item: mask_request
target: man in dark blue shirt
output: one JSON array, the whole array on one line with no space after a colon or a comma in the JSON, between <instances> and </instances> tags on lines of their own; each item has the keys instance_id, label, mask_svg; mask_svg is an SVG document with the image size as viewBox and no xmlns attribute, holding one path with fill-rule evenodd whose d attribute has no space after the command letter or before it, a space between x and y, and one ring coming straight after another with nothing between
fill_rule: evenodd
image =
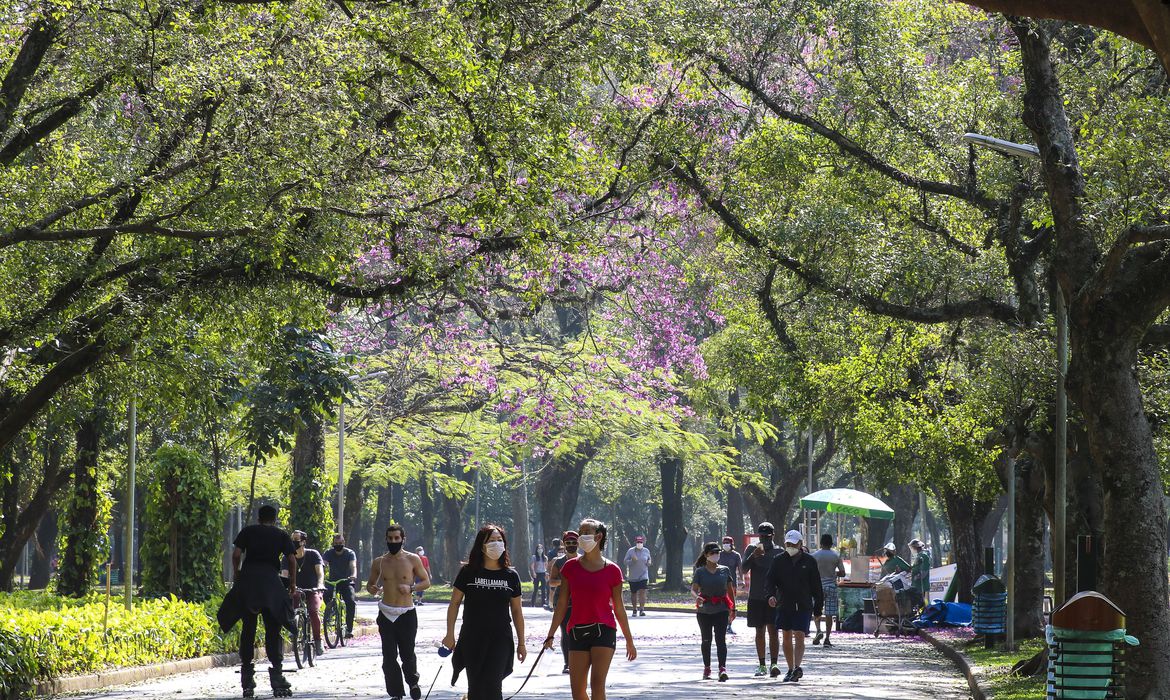
<instances>
[{"instance_id":1,"label":"man in dark blue shirt","mask_svg":"<svg viewBox=\"0 0 1170 700\"><path fill-rule=\"evenodd\" d=\"M327 579L324 596L327 605L331 602L335 589L345 603L346 611L346 638L353 637L352 631L355 612L355 601L353 591L357 573L356 553L351 549L345 547L345 537L339 533L333 536L333 544L332 549L325 551L322 556L328 567Z\"/></svg>"}]
</instances>

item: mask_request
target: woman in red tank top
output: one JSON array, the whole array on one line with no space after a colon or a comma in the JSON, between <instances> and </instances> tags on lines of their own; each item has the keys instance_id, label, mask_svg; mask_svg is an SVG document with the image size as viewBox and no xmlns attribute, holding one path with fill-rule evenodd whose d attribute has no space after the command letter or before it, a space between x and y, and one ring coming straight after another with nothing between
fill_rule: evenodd
<instances>
[{"instance_id":1,"label":"woman in red tank top","mask_svg":"<svg viewBox=\"0 0 1170 700\"><path fill-rule=\"evenodd\" d=\"M567 628L569 640L569 672L573 700L605 700L605 682L616 647L616 633L619 626L625 639L627 660L633 661L637 655L629 627L622 596L623 575L620 568L601 554L607 537L606 526L593 518L580 522L578 544L585 553L581 557L567 561L559 571L564 589L558 599L549 634L544 644L545 649L552 648L555 634L565 615L571 599L572 609Z\"/></svg>"}]
</instances>

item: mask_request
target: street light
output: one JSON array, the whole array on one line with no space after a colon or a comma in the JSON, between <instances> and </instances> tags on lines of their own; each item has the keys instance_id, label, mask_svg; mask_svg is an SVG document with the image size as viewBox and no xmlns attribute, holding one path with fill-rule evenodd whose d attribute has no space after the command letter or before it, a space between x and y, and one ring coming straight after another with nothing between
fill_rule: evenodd
<instances>
[{"instance_id":1,"label":"street light","mask_svg":"<svg viewBox=\"0 0 1170 700\"><path fill-rule=\"evenodd\" d=\"M1010 156L1033 159L1040 159L1040 153L1038 147L1028 144L1021 144L975 133L965 133L962 138L964 142L989 148Z\"/></svg>"}]
</instances>

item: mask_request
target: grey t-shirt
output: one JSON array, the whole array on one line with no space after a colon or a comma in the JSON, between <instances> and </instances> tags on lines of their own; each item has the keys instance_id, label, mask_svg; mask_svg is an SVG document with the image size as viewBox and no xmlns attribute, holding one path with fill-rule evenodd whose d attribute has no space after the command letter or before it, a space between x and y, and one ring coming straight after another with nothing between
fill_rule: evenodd
<instances>
[{"instance_id":1,"label":"grey t-shirt","mask_svg":"<svg viewBox=\"0 0 1170 700\"><path fill-rule=\"evenodd\" d=\"M648 580L649 576L650 551L644 548L640 550L635 547L630 547L627 552L624 559L628 569L627 581L637 581Z\"/></svg>"},{"instance_id":2,"label":"grey t-shirt","mask_svg":"<svg viewBox=\"0 0 1170 700\"><path fill-rule=\"evenodd\" d=\"M728 583L734 583L734 575L727 566L717 566L714 572L709 571L705 565L694 569L692 582L698 585L700 595L710 598L726 597ZM728 610L726 603L715 604L705 602L697 608L697 612L706 614L723 612Z\"/></svg>"},{"instance_id":3,"label":"grey t-shirt","mask_svg":"<svg viewBox=\"0 0 1170 700\"><path fill-rule=\"evenodd\" d=\"M841 562L839 554L835 551L831 549L819 549L810 554L816 561L822 582L829 580L835 581Z\"/></svg>"}]
</instances>

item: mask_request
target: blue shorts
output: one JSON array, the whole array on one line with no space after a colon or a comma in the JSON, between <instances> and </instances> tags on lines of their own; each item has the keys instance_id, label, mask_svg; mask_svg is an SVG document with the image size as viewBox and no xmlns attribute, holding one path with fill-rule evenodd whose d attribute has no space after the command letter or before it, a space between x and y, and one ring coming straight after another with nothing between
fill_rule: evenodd
<instances>
[{"instance_id":1,"label":"blue shorts","mask_svg":"<svg viewBox=\"0 0 1170 700\"><path fill-rule=\"evenodd\" d=\"M787 611L778 609L775 616L776 622L776 628L780 630L801 632L803 634L808 634L810 624L812 617L812 611Z\"/></svg>"}]
</instances>

